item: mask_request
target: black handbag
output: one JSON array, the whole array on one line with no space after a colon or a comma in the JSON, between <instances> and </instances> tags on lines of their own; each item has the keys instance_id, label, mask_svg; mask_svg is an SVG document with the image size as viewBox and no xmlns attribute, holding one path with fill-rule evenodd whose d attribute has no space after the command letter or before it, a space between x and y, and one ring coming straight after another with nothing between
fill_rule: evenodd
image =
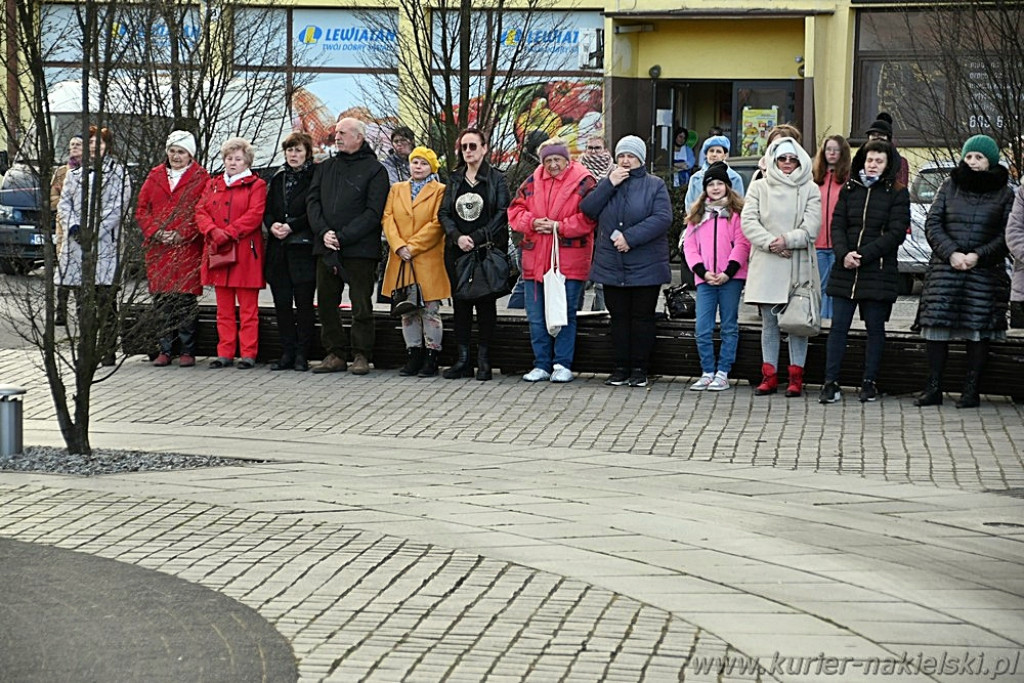
<instances>
[{"instance_id":1,"label":"black handbag","mask_svg":"<svg viewBox=\"0 0 1024 683\"><path fill-rule=\"evenodd\" d=\"M412 261L401 260L395 288L391 293L391 309L390 313L392 317L400 317L407 314L412 313L425 307L421 289L417 282ZM408 264L412 279L412 282L406 282L405 275L406 264Z\"/></svg>"},{"instance_id":2,"label":"black handbag","mask_svg":"<svg viewBox=\"0 0 1024 683\"><path fill-rule=\"evenodd\" d=\"M511 292L515 282L510 282L512 271L506 254L489 242L459 258L456 262L457 281L454 296L458 300L471 302L491 298L501 297Z\"/></svg>"},{"instance_id":3,"label":"black handbag","mask_svg":"<svg viewBox=\"0 0 1024 683\"><path fill-rule=\"evenodd\" d=\"M666 287L663 291L665 298L665 310L669 318L673 320L688 319L694 319L696 316L696 302L685 284L675 285L676 286Z\"/></svg>"}]
</instances>

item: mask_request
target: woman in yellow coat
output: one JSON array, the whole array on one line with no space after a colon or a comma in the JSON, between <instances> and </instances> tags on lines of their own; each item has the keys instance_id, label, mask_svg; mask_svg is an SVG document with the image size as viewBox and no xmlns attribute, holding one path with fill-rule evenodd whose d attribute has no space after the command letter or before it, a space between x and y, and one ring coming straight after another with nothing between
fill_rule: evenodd
<instances>
[{"instance_id":1,"label":"woman in yellow coat","mask_svg":"<svg viewBox=\"0 0 1024 683\"><path fill-rule=\"evenodd\" d=\"M415 269L415 282L420 286L425 307L402 316L402 328L409 361L399 372L403 376L432 377L438 374L437 358L442 346L443 329L439 311L441 300L451 296L449 280L444 265L444 231L438 218L438 211L444 196L445 186L437 180L438 161L435 153L426 147L417 147L409 155L411 180L397 183L391 187L383 217L383 228L388 241L390 253L383 283L383 292L389 292L414 280L411 269ZM399 270L405 264L403 279L399 283Z\"/></svg>"}]
</instances>

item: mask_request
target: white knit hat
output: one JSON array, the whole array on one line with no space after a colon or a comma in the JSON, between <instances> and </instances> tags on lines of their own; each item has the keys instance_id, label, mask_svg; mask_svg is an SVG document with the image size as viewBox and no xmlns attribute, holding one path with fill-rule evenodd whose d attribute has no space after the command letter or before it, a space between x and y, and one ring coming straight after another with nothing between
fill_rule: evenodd
<instances>
[{"instance_id":1,"label":"white knit hat","mask_svg":"<svg viewBox=\"0 0 1024 683\"><path fill-rule=\"evenodd\" d=\"M165 150L172 146L176 146L184 149L188 151L193 158L196 154L196 142L194 137L190 132L182 130L174 130L169 135L166 142Z\"/></svg>"}]
</instances>

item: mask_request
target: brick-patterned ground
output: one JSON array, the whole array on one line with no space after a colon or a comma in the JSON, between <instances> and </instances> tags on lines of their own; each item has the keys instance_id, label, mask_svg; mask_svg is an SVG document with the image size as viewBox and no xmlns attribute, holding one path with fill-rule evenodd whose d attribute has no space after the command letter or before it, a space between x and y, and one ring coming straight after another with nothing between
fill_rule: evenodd
<instances>
[{"instance_id":1,"label":"brick-patterned ground","mask_svg":"<svg viewBox=\"0 0 1024 683\"><path fill-rule=\"evenodd\" d=\"M585 376L568 385L528 384L515 377L497 377L495 381L401 378L396 371L376 371L365 377L287 372L271 373L263 365L252 371L167 368L158 370L132 357L113 377L93 387L93 419L98 421L196 426L216 425L285 431L412 437L645 454L693 460L841 474L871 479L977 490L1002 490L1024 487L1024 409L1003 398L987 399L979 409L958 410L952 405L922 409L913 407L910 397L887 397L876 403L861 404L848 392L840 404L818 405L814 387L803 398L756 397L745 383L728 392L698 394L686 391L688 378L661 378L645 389L603 387L603 377ZM26 351L0 351L0 378L32 389L25 405L26 418L53 420L54 410L35 356Z\"/></svg>"},{"instance_id":2,"label":"brick-patterned ground","mask_svg":"<svg viewBox=\"0 0 1024 683\"><path fill-rule=\"evenodd\" d=\"M0 536L88 553L161 571L221 592L257 610L293 644L302 680L361 681L644 681L717 680L691 671L692 661L734 653L725 642L666 612L583 582L463 552L335 525L183 501L172 502L82 491L0 486Z\"/></svg>"}]
</instances>

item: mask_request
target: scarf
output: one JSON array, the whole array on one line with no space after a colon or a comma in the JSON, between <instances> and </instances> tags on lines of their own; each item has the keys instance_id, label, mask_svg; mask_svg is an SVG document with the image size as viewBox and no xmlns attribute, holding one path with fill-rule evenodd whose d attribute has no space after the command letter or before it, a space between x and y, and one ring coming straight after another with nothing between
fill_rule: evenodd
<instances>
[{"instance_id":1,"label":"scarf","mask_svg":"<svg viewBox=\"0 0 1024 683\"><path fill-rule=\"evenodd\" d=\"M713 219L716 214L721 218L726 219L730 218L731 212L727 206L728 202L728 195L717 200L709 200L705 202L704 209L704 214L703 221Z\"/></svg>"},{"instance_id":2,"label":"scarf","mask_svg":"<svg viewBox=\"0 0 1024 683\"><path fill-rule=\"evenodd\" d=\"M595 154L586 154L579 157L580 162L597 180L601 180L608 175L613 165L613 161L610 153L607 151Z\"/></svg>"},{"instance_id":3,"label":"scarf","mask_svg":"<svg viewBox=\"0 0 1024 683\"><path fill-rule=\"evenodd\" d=\"M67 164L69 171L74 170L82 166L82 162L81 157L76 158L72 157L69 157Z\"/></svg>"},{"instance_id":4,"label":"scarf","mask_svg":"<svg viewBox=\"0 0 1024 683\"><path fill-rule=\"evenodd\" d=\"M190 162L187 166L179 170L175 170L168 165L166 169L169 186L172 192L174 190L182 177L189 168L192 162Z\"/></svg>"},{"instance_id":5,"label":"scarf","mask_svg":"<svg viewBox=\"0 0 1024 683\"><path fill-rule=\"evenodd\" d=\"M411 199L414 202L419 193L427 184L433 180L432 175L424 179L419 181L411 179L410 181Z\"/></svg>"},{"instance_id":6,"label":"scarf","mask_svg":"<svg viewBox=\"0 0 1024 683\"><path fill-rule=\"evenodd\" d=\"M225 171L223 175L225 181L225 185L229 187L234 183L239 180L248 176L253 175L251 169L247 169L234 176L231 176Z\"/></svg>"},{"instance_id":7,"label":"scarf","mask_svg":"<svg viewBox=\"0 0 1024 683\"><path fill-rule=\"evenodd\" d=\"M284 187L285 207L289 206L293 198L302 174L313 165L313 161L310 157L300 167L294 168L286 163L282 168L284 175Z\"/></svg>"},{"instance_id":8,"label":"scarf","mask_svg":"<svg viewBox=\"0 0 1024 683\"><path fill-rule=\"evenodd\" d=\"M881 177L873 177L867 175L864 169L859 170L859 176L862 183L866 187L870 187L878 181Z\"/></svg>"}]
</instances>

